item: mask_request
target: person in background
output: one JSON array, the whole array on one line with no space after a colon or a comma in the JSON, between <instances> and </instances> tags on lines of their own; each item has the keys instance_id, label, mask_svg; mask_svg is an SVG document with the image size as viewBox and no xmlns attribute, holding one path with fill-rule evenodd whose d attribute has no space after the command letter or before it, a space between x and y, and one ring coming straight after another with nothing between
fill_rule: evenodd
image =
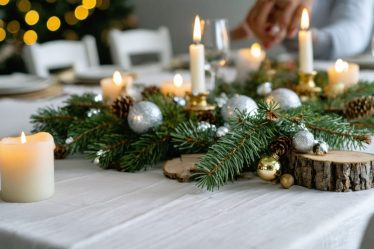
<instances>
[{"instance_id":1,"label":"person in background","mask_svg":"<svg viewBox=\"0 0 374 249\"><path fill-rule=\"evenodd\" d=\"M319 59L334 59L343 57L350 57L364 52L369 46L373 29L374 17L374 0L257 0L240 26L231 31L231 36L233 40L238 40L250 37L254 37L261 41L266 48L269 48L276 44L283 42L287 49L293 51L297 50L297 34L300 24L302 9L307 8L312 15L311 21L314 47L314 56Z\"/></svg>"}]
</instances>

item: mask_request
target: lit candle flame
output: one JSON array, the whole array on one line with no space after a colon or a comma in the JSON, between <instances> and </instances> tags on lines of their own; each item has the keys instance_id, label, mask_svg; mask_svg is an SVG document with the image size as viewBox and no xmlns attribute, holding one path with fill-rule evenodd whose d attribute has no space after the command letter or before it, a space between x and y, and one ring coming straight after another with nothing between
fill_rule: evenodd
<instances>
[{"instance_id":1,"label":"lit candle flame","mask_svg":"<svg viewBox=\"0 0 374 249\"><path fill-rule=\"evenodd\" d=\"M301 24L300 26L302 30L308 30L310 26L309 14L307 9L305 7L302 12L301 20Z\"/></svg>"},{"instance_id":2,"label":"lit candle flame","mask_svg":"<svg viewBox=\"0 0 374 249\"><path fill-rule=\"evenodd\" d=\"M122 82L122 76L120 72L119 71L115 71L113 75L113 81L118 87Z\"/></svg>"},{"instance_id":3,"label":"lit candle flame","mask_svg":"<svg viewBox=\"0 0 374 249\"><path fill-rule=\"evenodd\" d=\"M196 16L194 24L193 41L196 43L200 43L201 39L201 33L202 35L201 28L201 24L200 17L198 16Z\"/></svg>"},{"instance_id":4,"label":"lit candle flame","mask_svg":"<svg viewBox=\"0 0 374 249\"><path fill-rule=\"evenodd\" d=\"M182 86L183 82L183 78L181 74L176 74L174 77L174 78L173 82L176 87L178 88Z\"/></svg>"},{"instance_id":5,"label":"lit candle flame","mask_svg":"<svg viewBox=\"0 0 374 249\"><path fill-rule=\"evenodd\" d=\"M347 65L349 64L341 59L338 59L335 64L335 70L340 73L345 71L348 70L349 65Z\"/></svg>"},{"instance_id":6,"label":"lit candle flame","mask_svg":"<svg viewBox=\"0 0 374 249\"><path fill-rule=\"evenodd\" d=\"M24 132L22 130L21 137L21 144L25 144L27 141L26 137Z\"/></svg>"},{"instance_id":7,"label":"lit candle flame","mask_svg":"<svg viewBox=\"0 0 374 249\"><path fill-rule=\"evenodd\" d=\"M251 47L250 49L252 56L256 58L260 58L262 55L262 50L261 46L257 43L254 43Z\"/></svg>"}]
</instances>

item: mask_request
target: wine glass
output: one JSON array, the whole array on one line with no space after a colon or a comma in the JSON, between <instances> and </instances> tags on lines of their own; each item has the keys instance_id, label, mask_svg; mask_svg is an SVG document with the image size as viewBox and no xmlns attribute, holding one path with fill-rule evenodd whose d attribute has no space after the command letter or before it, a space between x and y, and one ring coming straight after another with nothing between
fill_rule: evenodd
<instances>
[{"instance_id":1,"label":"wine glass","mask_svg":"<svg viewBox=\"0 0 374 249\"><path fill-rule=\"evenodd\" d=\"M207 69L211 75L211 88L214 89L216 84L218 71L222 67L227 63L229 54L230 46L229 36L228 29L228 23L226 19L217 19L209 20L210 19L203 21L203 27L202 42L205 47L205 52L207 64Z\"/></svg>"}]
</instances>

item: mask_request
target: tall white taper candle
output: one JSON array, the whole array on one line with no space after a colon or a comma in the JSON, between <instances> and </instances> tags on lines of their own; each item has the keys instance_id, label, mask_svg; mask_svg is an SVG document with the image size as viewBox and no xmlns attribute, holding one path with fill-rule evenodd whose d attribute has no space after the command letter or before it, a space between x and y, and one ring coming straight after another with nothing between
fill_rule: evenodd
<instances>
[{"instance_id":1,"label":"tall white taper candle","mask_svg":"<svg viewBox=\"0 0 374 249\"><path fill-rule=\"evenodd\" d=\"M204 71L205 63L205 52L204 45L200 43L201 39L201 27L200 20L199 16L196 16L194 26L193 38L194 44L190 45L189 51L190 53L190 69L191 73L192 93L195 95L202 93L206 91L205 82L205 69Z\"/></svg>"},{"instance_id":2,"label":"tall white taper candle","mask_svg":"<svg viewBox=\"0 0 374 249\"><path fill-rule=\"evenodd\" d=\"M299 55L300 71L307 73L309 73L313 72L313 52L312 33L309 29L310 24L308 10L305 8L302 13L301 22L301 28L299 32L298 39L299 37Z\"/></svg>"}]
</instances>

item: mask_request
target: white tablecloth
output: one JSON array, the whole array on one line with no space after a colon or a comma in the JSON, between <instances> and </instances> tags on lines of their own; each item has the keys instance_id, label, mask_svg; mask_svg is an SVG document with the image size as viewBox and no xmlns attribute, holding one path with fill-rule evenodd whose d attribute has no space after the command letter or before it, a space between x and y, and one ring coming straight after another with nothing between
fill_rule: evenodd
<instances>
[{"instance_id":1,"label":"white tablecloth","mask_svg":"<svg viewBox=\"0 0 374 249\"><path fill-rule=\"evenodd\" d=\"M283 190L279 186L264 182L256 177L241 180L212 193L196 188L193 183L179 183L165 178L159 166L152 170L133 174L102 170L85 159L75 158L56 162L56 192L52 199L41 202L26 204L17 204L0 202L0 249L47 248L141 248L147 249L156 248L265 248L291 248L358 248L370 217L374 212L374 190L345 193L333 193L310 190L297 186L289 190ZM25 102L6 99L0 100L0 114L1 120L0 137L17 133L21 130L30 130L29 115L41 106L62 104L63 98L45 101ZM155 83L172 75L166 74L139 80L145 83ZM67 93L81 93L88 88L71 86L66 88ZM374 80L374 73L364 73L365 78ZM374 152L373 146L368 151ZM98 88L90 89L99 92Z\"/></svg>"}]
</instances>

